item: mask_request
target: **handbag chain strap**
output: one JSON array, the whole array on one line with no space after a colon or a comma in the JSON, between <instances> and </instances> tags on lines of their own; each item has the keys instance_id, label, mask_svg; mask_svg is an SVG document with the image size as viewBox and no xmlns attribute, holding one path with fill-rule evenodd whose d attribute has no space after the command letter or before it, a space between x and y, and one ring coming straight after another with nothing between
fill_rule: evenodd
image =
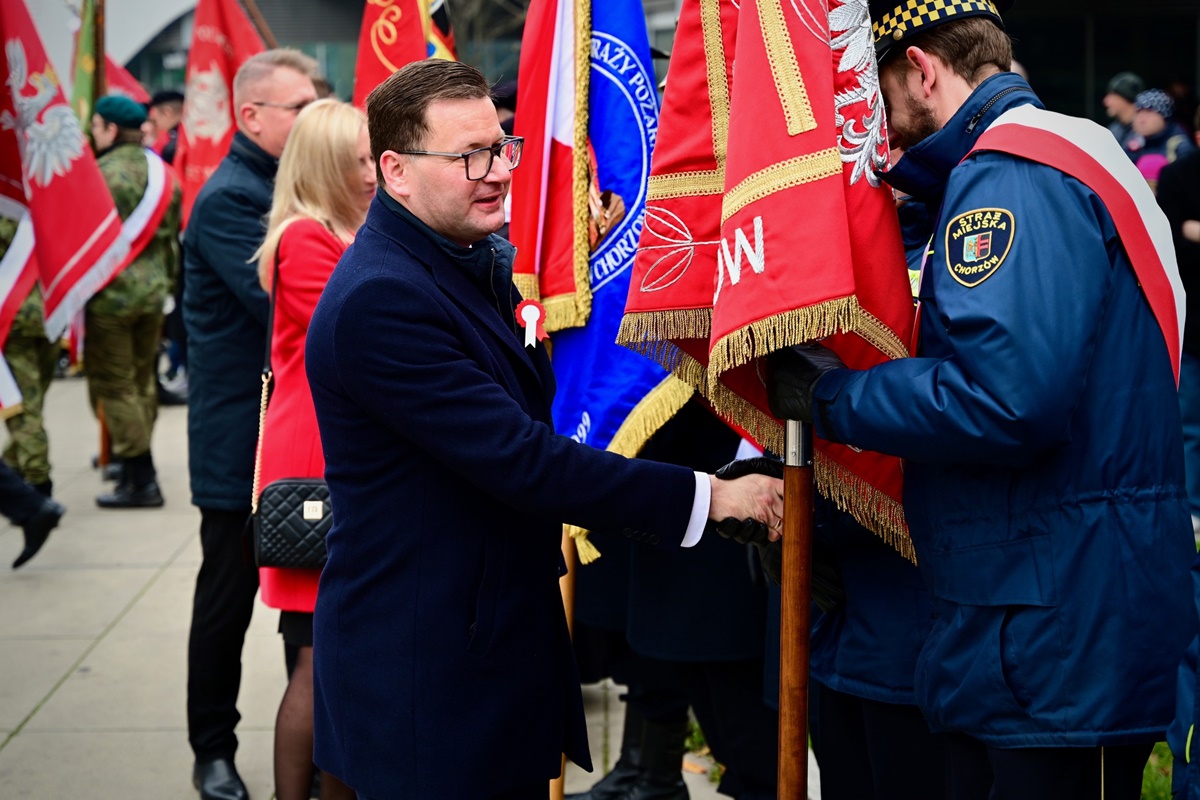
<instances>
[{"instance_id":1,"label":"handbag chain strap","mask_svg":"<svg viewBox=\"0 0 1200 800\"><path fill-rule=\"evenodd\" d=\"M259 418L259 429L252 486L251 515L257 514L259 503L261 480L263 434L273 372L271 365L271 354L274 318L279 276L279 256L277 243L268 312L265 356L261 379L262 383Z\"/></svg>"}]
</instances>

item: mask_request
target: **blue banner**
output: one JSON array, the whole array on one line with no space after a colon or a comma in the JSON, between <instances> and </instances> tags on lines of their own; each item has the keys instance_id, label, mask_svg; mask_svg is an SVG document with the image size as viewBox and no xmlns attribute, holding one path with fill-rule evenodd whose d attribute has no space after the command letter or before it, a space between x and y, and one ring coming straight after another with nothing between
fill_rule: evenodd
<instances>
[{"instance_id":1,"label":"blue banner","mask_svg":"<svg viewBox=\"0 0 1200 800\"><path fill-rule=\"evenodd\" d=\"M553 412L558 432L600 449L611 449L631 456L683 404L673 378L654 362L614 343L624 310L637 245L643 228L652 153L658 130L658 97L641 0L609 0L593 3L591 62L588 119L592 169L590 183L592 312L586 327L553 332L553 359L558 387ZM666 393L675 396L668 409L655 400Z\"/></svg>"}]
</instances>

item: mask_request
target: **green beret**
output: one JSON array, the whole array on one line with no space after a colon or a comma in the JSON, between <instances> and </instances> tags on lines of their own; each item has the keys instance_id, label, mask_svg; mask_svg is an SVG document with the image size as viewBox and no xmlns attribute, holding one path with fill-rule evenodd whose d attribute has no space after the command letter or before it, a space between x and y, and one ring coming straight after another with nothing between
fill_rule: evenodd
<instances>
[{"instance_id":1,"label":"green beret","mask_svg":"<svg viewBox=\"0 0 1200 800\"><path fill-rule=\"evenodd\" d=\"M105 120L115 124L119 127L130 129L139 129L147 119L147 113L144 106L126 96L111 94L99 99L94 106L94 112Z\"/></svg>"}]
</instances>

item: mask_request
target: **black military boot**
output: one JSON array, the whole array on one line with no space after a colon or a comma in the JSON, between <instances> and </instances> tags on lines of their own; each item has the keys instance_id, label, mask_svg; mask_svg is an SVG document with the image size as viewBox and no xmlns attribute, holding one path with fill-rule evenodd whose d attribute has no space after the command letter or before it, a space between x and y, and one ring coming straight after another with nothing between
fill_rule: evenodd
<instances>
[{"instance_id":1,"label":"black military boot","mask_svg":"<svg viewBox=\"0 0 1200 800\"><path fill-rule=\"evenodd\" d=\"M53 491L53 482L48 478L46 481L39 483L31 484L36 491L44 497L52 497Z\"/></svg>"},{"instance_id":2,"label":"black military boot","mask_svg":"<svg viewBox=\"0 0 1200 800\"><path fill-rule=\"evenodd\" d=\"M96 503L100 508L153 508L162 507L165 502L157 483L155 470L150 452L131 458L123 459L122 478L112 493L97 496Z\"/></svg>"},{"instance_id":3,"label":"black military boot","mask_svg":"<svg viewBox=\"0 0 1200 800\"><path fill-rule=\"evenodd\" d=\"M689 800L690 795L682 776L682 763L689 726L687 720L676 723L654 723L647 720L643 726L642 751L642 765L638 782L621 800Z\"/></svg>"},{"instance_id":4,"label":"black military boot","mask_svg":"<svg viewBox=\"0 0 1200 800\"><path fill-rule=\"evenodd\" d=\"M644 719L632 706L627 703L626 708L620 755L612 771L594 785L588 792L566 795L565 800L623 800L636 784L641 772L642 757L641 744Z\"/></svg>"}]
</instances>

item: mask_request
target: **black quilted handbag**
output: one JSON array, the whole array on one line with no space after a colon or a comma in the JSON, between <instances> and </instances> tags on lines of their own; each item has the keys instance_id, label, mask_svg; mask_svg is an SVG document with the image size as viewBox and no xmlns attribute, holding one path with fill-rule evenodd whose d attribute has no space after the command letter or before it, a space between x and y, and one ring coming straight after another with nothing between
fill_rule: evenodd
<instances>
[{"instance_id":1,"label":"black quilted handbag","mask_svg":"<svg viewBox=\"0 0 1200 800\"><path fill-rule=\"evenodd\" d=\"M256 564L261 567L278 567L304 569L321 569L327 558L325 538L332 524L328 488L323 480L311 478L286 478L271 482L262 490L254 518L253 543Z\"/></svg>"},{"instance_id":2,"label":"black quilted handbag","mask_svg":"<svg viewBox=\"0 0 1200 800\"><path fill-rule=\"evenodd\" d=\"M273 289L267 326L268 332L263 370L258 441L252 491L253 551L257 566L302 569L322 569L327 557L325 538L332 524L331 508L328 489L324 480L317 478L284 478L273 481L260 491L262 446L262 436L273 373L270 363L275 297ZM278 259L276 259L273 288L278 283Z\"/></svg>"}]
</instances>

